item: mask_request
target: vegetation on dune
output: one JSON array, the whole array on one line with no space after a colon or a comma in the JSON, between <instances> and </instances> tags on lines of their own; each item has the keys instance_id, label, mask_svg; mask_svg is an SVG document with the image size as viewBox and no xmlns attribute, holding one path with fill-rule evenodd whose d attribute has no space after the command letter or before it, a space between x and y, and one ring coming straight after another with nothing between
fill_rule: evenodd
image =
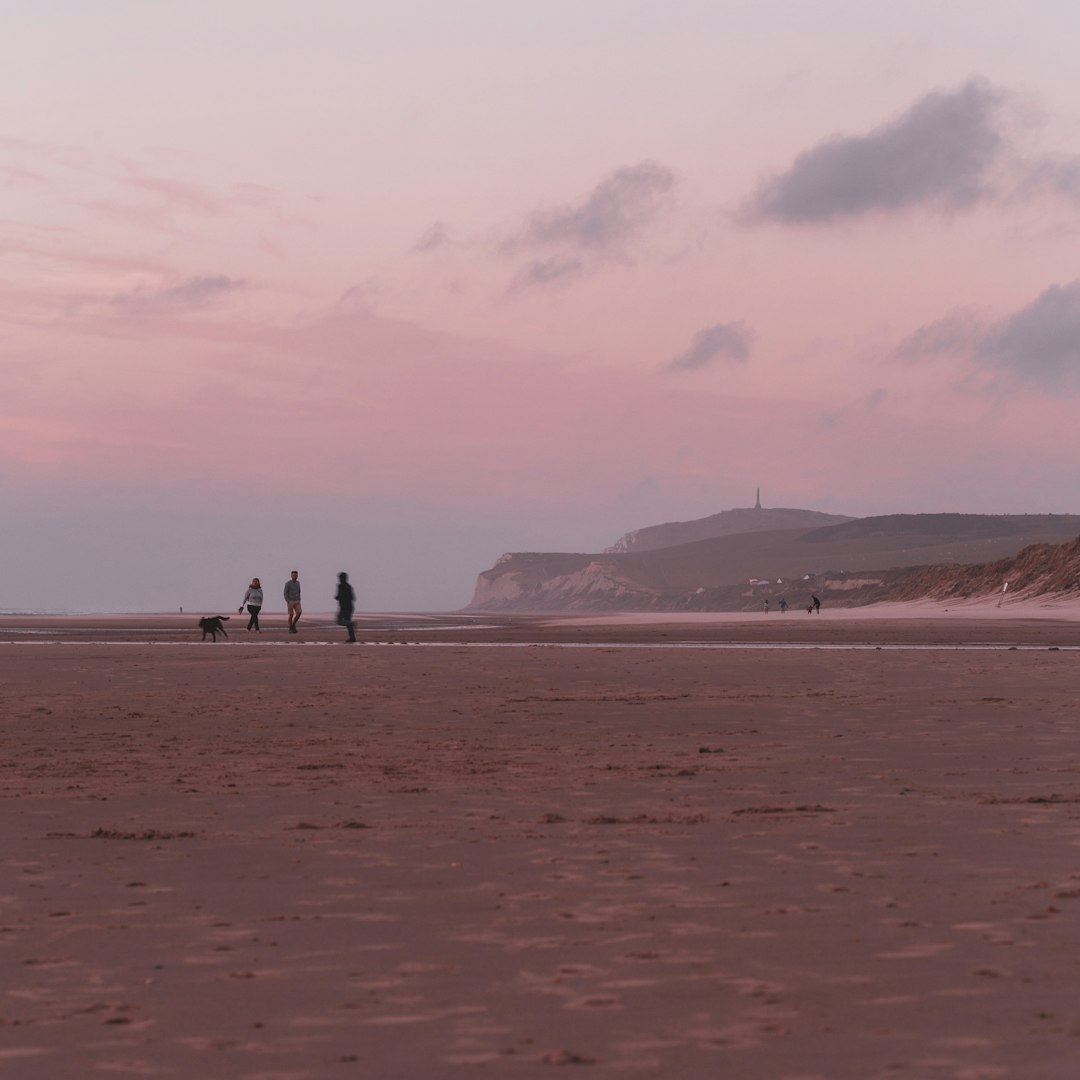
<instances>
[{"instance_id":1,"label":"vegetation on dune","mask_svg":"<svg viewBox=\"0 0 1080 1080\"><path fill-rule=\"evenodd\" d=\"M936 599L944 600L974 598L1000 593L1007 582L1009 596L1021 595L1028 597L1080 593L1080 536L1072 541L1058 545L1038 543L1023 548L1016 556L982 564L931 566L916 569L900 584L889 592L888 598L896 600Z\"/></svg>"}]
</instances>

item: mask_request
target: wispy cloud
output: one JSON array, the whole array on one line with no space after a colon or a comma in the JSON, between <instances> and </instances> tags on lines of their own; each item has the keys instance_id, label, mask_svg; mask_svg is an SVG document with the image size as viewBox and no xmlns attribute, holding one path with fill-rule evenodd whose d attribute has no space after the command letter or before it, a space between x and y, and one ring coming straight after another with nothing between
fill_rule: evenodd
<instances>
[{"instance_id":1,"label":"wispy cloud","mask_svg":"<svg viewBox=\"0 0 1080 1080\"><path fill-rule=\"evenodd\" d=\"M441 221L436 221L418 238L411 249L411 253L427 253L445 245L449 242L449 231L445 223Z\"/></svg>"},{"instance_id":2,"label":"wispy cloud","mask_svg":"<svg viewBox=\"0 0 1080 1080\"><path fill-rule=\"evenodd\" d=\"M194 184L169 178L146 176L128 177L126 183L130 186L158 197L161 201L178 212L214 217L223 216L237 201L233 198L218 195Z\"/></svg>"},{"instance_id":3,"label":"wispy cloud","mask_svg":"<svg viewBox=\"0 0 1080 1080\"><path fill-rule=\"evenodd\" d=\"M577 203L539 210L533 213L517 242L523 246L568 245L586 250L609 250L620 246L656 218L664 208L675 184L675 175L668 169L654 161L620 168L600 182L589 195Z\"/></svg>"},{"instance_id":4,"label":"wispy cloud","mask_svg":"<svg viewBox=\"0 0 1080 1080\"><path fill-rule=\"evenodd\" d=\"M536 210L527 219L523 227L500 245L504 253L514 255L528 254L533 257L516 271L511 286L512 291L535 285L562 283L586 273L610 259L627 257L630 243L669 209L676 182L675 173L657 162L643 162L636 165L621 167L606 177L587 195L575 202Z\"/></svg>"},{"instance_id":5,"label":"wispy cloud","mask_svg":"<svg viewBox=\"0 0 1080 1080\"><path fill-rule=\"evenodd\" d=\"M974 350L985 330L972 313L957 311L919 328L901 342L894 350L895 358L907 361L917 361L951 355L966 355Z\"/></svg>"},{"instance_id":6,"label":"wispy cloud","mask_svg":"<svg viewBox=\"0 0 1080 1080\"><path fill-rule=\"evenodd\" d=\"M826 429L837 429L854 420L861 419L879 409L888 398L888 393L883 387L878 387L867 394L836 409L823 413L820 418L820 426Z\"/></svg>"},{"instance_id":7,"label":"wispy cloud","mask_svg":"<svg viewBox=\"0 0 1080 1080\"><path fill-rule=\"evenodd\" d=\"M701 370L720 360L738 363L744 362L750 357L752 334L742 322L717 323L695 334L689 346L664 366L667 371Z\"/></svg>"},{"instance_id":8,"label":"wispy cloud","mask_svg":"<svg viewBox=\"0 0 1080 1080\"><path fill-rule=\"evenodd\" d=\"M312 223L308 219L283 210L277 191L264 185L246 182L231 184L226 190L218 191L183 180L168 177L145 175L128 175L119 180L119 194L110 194L82 203L86 208L143 229L173 233L179 232L193 222L216 220L247 212L268 216L279 225L300 225L310 228Z\"/></svg>"},{"instance_id":9,"label":"wispy cloud","mask_svg":"<svg viewBox=\"0 0 1080 1080\"><path fill-rule=\"evenodd\" d=\"M0 135L0 153L9 158L13 157L32 162L38 167L58 166L82 170L88 167L92 160L92 155L81 147L57 143L29 140L8 136Z\"/></svg>"},{"instance_id":10,"label":"wispy cloud","mask_svg":"<svg viewBox=\"0 0 1080 1080\"><path fill-rule=\"evenodd\" d=\"M198 275L188 277L174 283L151 287L139 287L111 298L110 303L113 307L132 313L147 314L166 312L174 312L204 307L247 286L244 281L223 275Z\"/></svg>"},{"instance_id":11,"label":"wispy cloud","mask_svg":"<svg viewBox=\"0 0 1080 1080\"><path fill-rule=\"evenodd\" d=\"M5 165L0 165L0 175L4 180L7 186L12 187L25 184L39 185L47 183L46 178L39 172L17 166Z\"/></svg>"},{"instance_id":12,"label":"wispy cloud","mask_svg":"<svg viewBox=\"0 0 1080 1080\"><path fill-rule=\"evenodd\" d=\"M534 286L565 285L582 276L586 268L586 262L578 257L569 257L553 256L548 258L532 260L522 265L516 272L510 284L510 291L514 292Z\"/></svg>"},{"instance_id":13,"label":"wispy cloud","mask_svg":"<svg viewBox=\"0 0 1080 1080\"><path fill-rule=\"evenodd\" d=\"M822 223L874 212L893 212L924 205L952 211L968 207L989 196L993 189L992 172L1006 148L1003 123L1004 92L983 80L972 80L955 90L930 92L898 117L862 135L835 135L798 155L790 168L765 182L751 197L746 216L754 220L773 220L788 224Z\"/></svg>"},{"instance_id":14,"label":"wispy cloud","mask_svg":"<svg viewBox=\"0 0 1080 1080\"><path fill-rule=\"evenodd\" d=\"M1021 171L1022 177L1016 193L1021 200L1044 195L1061 198L1080 204L1080 156L1058 154L1045 156L1028 161Z\"/></svg>"}]
</instances>

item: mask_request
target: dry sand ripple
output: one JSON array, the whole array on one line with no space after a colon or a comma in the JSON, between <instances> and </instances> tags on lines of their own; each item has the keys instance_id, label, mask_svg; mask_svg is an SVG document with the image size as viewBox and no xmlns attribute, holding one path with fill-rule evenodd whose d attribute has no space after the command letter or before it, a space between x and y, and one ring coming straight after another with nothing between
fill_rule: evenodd
<instances>
[{"instance_id":1,"label":"dry sand ripple","mask_svg":"<svg viewBox=\"0 0 1080 1080\"><path fill-rule=\"evenodd\" d=\"M0 1063L12 1077L59 1080L99 1075L229 1078L548 1076L562 1068L606 1075L861 1080L872 1078L1073 1078L1080 1062L1080 1018L1075 1005L1080 923L1080 810L1075 655L1065 652L981 653L406 649L112 649L2 650L4 877L0 890Z\"/></svg>"}]
</instances>

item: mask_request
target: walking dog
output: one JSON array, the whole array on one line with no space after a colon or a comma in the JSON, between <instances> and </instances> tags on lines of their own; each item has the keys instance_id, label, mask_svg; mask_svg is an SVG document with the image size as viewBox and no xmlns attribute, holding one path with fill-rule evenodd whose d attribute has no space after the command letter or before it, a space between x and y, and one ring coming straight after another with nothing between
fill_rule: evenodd
<instances>
[{"instance_id":1,"label":"walking dog","mask_svg":"<svg viewBox=\"0 0 1080 1080\"><path fill-rule=\"evenodd\" d=\"M223 636L227 637L228 635L222 623L228 620L230 616L201 617L198 624L202 632L202 639L204 642L209 634L215 643L219 631Z\"/></svg>"}]
</instances>

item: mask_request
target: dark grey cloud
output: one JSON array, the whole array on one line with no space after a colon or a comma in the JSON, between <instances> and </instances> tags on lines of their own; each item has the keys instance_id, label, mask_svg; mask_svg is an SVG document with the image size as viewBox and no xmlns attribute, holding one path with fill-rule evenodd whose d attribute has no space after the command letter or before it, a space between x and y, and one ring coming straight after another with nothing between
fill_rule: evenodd
<instances>
[{"instance_id":1,"label":"dark grey cloud","mask_svg":"<svg viewBox=\"0 0 1080 1080\"><path fill-rule=\"evenodd\" d=\"M577 203L537 211L532 214L525 229L513 243L522 246L552 246L567 245L586 250L606 250L620 246L659 215L666 206L675 185L675 174L656 162L644 162L620 168L600 182L589 195Z\"/></svg>"},{"instance_id":2,"label":"dark grey cloud","mask_svg":"<svg viewBox=\"0 0 1080 1080\"><path fill-rule=\"evenodd\" d=\"M918 361L950 356L965 359L974 371L991 377L992 382L1025 383L1039 385L1046 389L1080 389L1080 279L1066 284L1055 284L1045 290L1032 302L1004 319L991 323L981 322L968 313L956 312L918 329L894 349L894 355L901 360Z\"/></svg>"},{"instance_id":3,"label":"dark grey cloud","mask_svg":"<svg viewBox=\"0 0 1080 1080\"><path fill-rule=\"evenodd\" d=\"M205 306L223 297L246 287L244 281L223 275L198 275L186 278L174 284L151 288L141 287L113 297L111 301L112 305L131 311L150 313L181 310Z\"/></svg>"},{"instance_id":4,"label":"dark grey cloud","mask_svg":"<svg viewBox=\"0 0 1080 1080\"><path fill-rule=\"evenodd\" d=\"M1053 285L1040 294L1032 303L988 330L974 348L974 359L980 366L1005 373L1020 379L1054 387L1067 385L1080 386L1080 280L1063 285Z\"/></svg>"},{"instance_id":5,"label":"dark grey cloud","mask_svg":"<svg viewBox=\"0 0 1080 1080\"><path fill-rule=\"evenodd\" d=\"M972 80L955 90L930 92L903 114L863 135L836 135L798 155L791 167L763 184L750 200L746 215L752 220L775 220L787 224L822 223L874 212L898 211L919 205L955 210L969 206L992 194L991 172L1006 150L1003 115L1004 93L983 80Z\"/></svg>"},{"instance_id":6,"label":"dark grey cloud","mask_svg":"<svg viewBox=\"0 0 1080 1080\"><path fill-rule=\"evenodd\" d=\"M715 324L696 333L688 348L665 365L666 370L673 371L700 370L719 360L741 363L749 359L751 348L751 334L741 322Z\"/></svg>"}]
</instances>

